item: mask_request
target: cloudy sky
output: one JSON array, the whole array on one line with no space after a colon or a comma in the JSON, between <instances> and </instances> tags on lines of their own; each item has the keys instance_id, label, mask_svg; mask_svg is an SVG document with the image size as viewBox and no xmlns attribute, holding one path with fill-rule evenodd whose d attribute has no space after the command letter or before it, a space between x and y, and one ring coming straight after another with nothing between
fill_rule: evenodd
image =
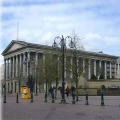
<instances>
[{"instance_id":1,"label":"cloudy sky","mask_svg":"<svg viewBox=\"0 0 120 120\"><path fill-rule=\"evenodd\" d=\"M6 48L11 41L12 40L16 40L17 38L17 28L19 28L18 36L18 40L24 40L28 42L38 43L43 44L52 45L53 41L56 36L65 36L72 35L73 31L81 38L86 51L92 51L97 52L102 51L107 54L113 55L120 56L120 49L119 45L120 37L120 0L2 0L1 5L1 14L0 12L1 17L1 21L0 23L1 27L0 38L0 54ZM3 63L3 58L1 54L0 57L0 64Z\"/></svg>"}]
</instances>

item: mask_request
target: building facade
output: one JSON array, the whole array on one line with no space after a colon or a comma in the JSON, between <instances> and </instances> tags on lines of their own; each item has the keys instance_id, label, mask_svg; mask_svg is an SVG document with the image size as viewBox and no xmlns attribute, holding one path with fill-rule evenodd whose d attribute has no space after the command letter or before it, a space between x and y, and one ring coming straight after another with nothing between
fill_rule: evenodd
<instances>
[{"instance_id":1,"label":"building facade","mask_svg":"<svg viewBox=\"0 0 120 120\"><path fill-rule=\"evenodd\" d=\"M44 60L45 58L45 54L46 50L50 52L52 51L53 52L57 55L57 51L54 50L52 46L41 45L39 44L29 43L24 41L20 41L12 40L11 42L2 53L2 54L4 57L4 78L2 82L3 84L6 83L7 91L8 92L18 92L18 89L20 89L19 83L20 81L23 85L27 81L27 77L31 74L33 73L35 65L37 65L40 59ZM78 51L77 54L77 59L80 69L83 69L87 80L91 79L91 76L94 75L98 78L99 81L100 74L102 74L104 78L104 80L114 78L116 78L120 76L118 75L120 66L119 63L118 58L117 56L109 55L101 53L84 51ZM69 49L68 52L68 53L65 58L65 62L70 61L72 65L73 61L73 56L71 51L73 50ZM66 81L72 80L72 71L68 73L65 70L65 75ZM67 69L67 67L64 68Z\"/></svg>"},{"instance_id":2,"label":"building facade","mask_svg":"<svg viewBox=\"0 0 120 120\"><path fill-rule=\"evenodd\" d=\"M1 64L0 67L0 80L1 82L4 78L4 64Z\"/></svg>"}]
</instances>

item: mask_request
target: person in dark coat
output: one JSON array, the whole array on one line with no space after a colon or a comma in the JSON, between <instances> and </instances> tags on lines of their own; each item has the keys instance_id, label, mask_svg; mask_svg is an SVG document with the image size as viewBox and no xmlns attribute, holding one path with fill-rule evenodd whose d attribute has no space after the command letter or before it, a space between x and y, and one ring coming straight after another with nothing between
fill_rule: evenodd
<instances>
[{"instance_id":1,"label":"person in dark coat","mask_svg":"<svg viewBox=\"0 0 120 120\"><path fill-rule=\"evenodd\" d=\"M50 96L51 98L54 93L54 90L51 86L49 89Z\"/></svg>"},{"instance_id":2,"label":"person in dark coat","mask_svg":"<svg viewBox=\"0 0 120 120\"><path fill-rule=\"evenodd\" d=\"M76 89L72 84L71 89L71 93L73 97L73 93L75 93L75 89Z\"/></svg>"},{"instance_id":3,"label":"person in dark coat","mask_svg":"<svg viewBox=\"0 0 120 120\"><path fill-rule=\"evenodd\" d=\"M33 92L35 81L35 80L31 74L29 77L28 75L28 80L26 84L27 84L27 85L30 89L30 93L34 93Z\"/></svg>"},{"instance_id":4,"label":"person in dark coat","mask_svg":"<svg viewBox=\"0 0 120 120\"><path fill-rule=\"evenodd\" d=\"M58 89L60 92L61 98L62 96L62 87L60 86L59 85Z\"/></svg>"}]
</instances>

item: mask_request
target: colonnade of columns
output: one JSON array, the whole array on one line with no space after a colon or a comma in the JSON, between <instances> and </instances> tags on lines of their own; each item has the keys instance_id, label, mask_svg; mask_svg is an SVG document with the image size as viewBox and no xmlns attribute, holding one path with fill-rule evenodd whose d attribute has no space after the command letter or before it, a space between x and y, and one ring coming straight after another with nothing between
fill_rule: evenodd
<instances>
[{"instance_id":1,"label":"colonnade of columns","mask_svg":"<svg viewBox=\"0 0 120 120\"><path fill-rule=\"evenodd\" d=\"M14 92L18 91L19 87L19 81L21 76L22 80L24 79L26 80L25 83L27 80L27 78L29 74L32 74L31 68L30 70L28 63L29 64L28 62L30 61L31 62L32 55L34 55L33 57L35 58L33 62L32 60L34 66L38 64L38 52L33 52L27 51L27 52L16 54L18 55L10 56L9 58L5 58L4 61L4 80L5 78L7 85L6 83L7 92ZM33 70L36 72L36 69ZM30 54L33 53L35 54Z\"/></svg>"},{"instance_id":2,"label":"colonnade of columns","mask_svg":"<svg viewBox=\"0 0 120 120\"><path fill-rule=\"evenodd\" d=\"M30 53L31 52L24 52L26 53L17 54L19 55L11 56L11 57L4 60L4 68L5 66L4 72L4 76L5 80L13 79L21 76L20 75L24 76L25 77L27 77L29 73L28 74L29 70L28 62L26 61L30 61L31 56ZM102 71L103 75L104 75L104 79L107 79L107 77L112 78L112 77L116 78L116 63L112 63L111 61L103 61L95 59L88 59L87 68L88 68L87 73L88 71L87 75L88 73L88 79L90 79L92 74L94 74L95 76L98 75L98 71ZM38 60L38 54L36 51L35 56L35 57L34 61L37 66ZM82 63L83 65L82 64L83 68L84 73L85 72L85 68L86 64L85 60L87 59L84 58ZM73 60L71 56L71 61L70 59L71 64L73 64ZM71 73L70 77L72 78L72 70L71 68ZM91 68L93 69L93 73L92 73ZM93 64L91 64L91 61L93 61ZM65 78L66 76L66 71L65 73ZM43 58L44 59L45 59L44 55ZM80 61L78 60L77 60L78 62L77 63ZM66 58L65 61L66 63Z\"/></svg>"},{"instance_id":3,"label":"colonnade of columns","mask_svg":"<svg viewBox=\"0 0 120 120\"><path fill-rule=\"evenodd\" d=\"M87 75L87 79L91 79L92 74L93 74L97 77L101 75L103 75L104 79L111 78L116 78L117 70L116 72L117 67L116 69L116 65L115 61L114 63L110 61L96 59L82 58L82 62L79 64L82 64L80 69L82 69L82 72L86 74ZM72 59L72 56L70 61L72 67L73 62L73 58ZM72 68L71 68L70 72L71 70L70 78L72 78ZM79 59L77 59L77 63L80 62ZM65 71L65 75L66 77L66 73ZM87 62L84 61L88 60L87 61Z\"/></svg>"},{"instance_id":4,"label":"colonnade of columns","mask_svg":"<svg viewBox=\"0 0 120 120\"><path fill-rule=\"evenodd\" d=\"M30 61L30 53L28 50L28 52L17 54L19 55L12 56L8 58L4 59L4 69L5 67L4 72L4 79L6 80L13 79L19 77L21 76L19 75L25 76L23 77L27 77L29 73L27 72L29 71L28 68L29 70L28 61ZM38 61L38 54L36 51L36 56L34 61L35 63L36 65Z\"/></svg>"},{"instance_id":5,"label":"colonnade of columns","mask_svg":"<svg viewBox=\"0 0 120 120\"><path fill-rule=\"evenodd\" d=\"M4 59L4 68L5 66L4 73L5 73L4 76L5 80L9 80L8 81L12 80L16 80L16 82L9 82L9 85L6 86L10 86L9 89L13 88L13 91L16 91L17 78L19 78L21 76L27 78L29 74L31 74L28 62L32 60L31 58L33 58L34 64L35 65L37 66L39 58L39 56L38 52L34 52L26 51L28 52L21 53L14 56L12 56L8 58ZM96 77L100 75L100 71L104 78L104 79L111 78L116 78L116 63L114 63L110 61L101 60L97 59L81 58L83 62L79 63L80 61L78 57L77 59L77 63L81 64L83 71L87 76L88 79L91 79L91 75L94 74ZM70 78L74 77L73 76L72 72L72 68L69 69L71 69L69 75ZM73 61L73 57L70 57L70 62L72 67ZM44 62L45 56L42 52L42 58ZM67 77L67 71L65 71L65 77ZM65 58L65 63L67 62L67 58ZM36 70L35 68L35 72L36 74ZM33 53L35 54L30 54ZM59 61L59 58L58 59Z\"/></svg>"}]
</instances>

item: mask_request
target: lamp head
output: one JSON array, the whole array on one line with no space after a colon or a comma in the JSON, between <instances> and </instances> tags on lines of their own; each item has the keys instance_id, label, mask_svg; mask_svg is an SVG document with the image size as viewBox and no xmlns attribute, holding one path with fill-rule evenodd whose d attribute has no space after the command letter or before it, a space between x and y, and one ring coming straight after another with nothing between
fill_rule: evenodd
<instances>
[{"instance_id":1,"label":"lamp head","mask_svg":"<svg viewBox=\"0 0 120 120\"><path fill-rule=\"evenodd\" d=\"M55 48L59 46L58 45L55 41L54 39L54 42L52 46Z\"/></svg>"},{"instance_id":2,"label":"lamp head","mask_svg":"<svg viewBox=\"0 0 120 120\"><path fill-rule=\"evenodd\" d=\"M69 43L70 48L75 48L75 45L73 41L71 39L70 45Z\"/></svg>"}]
</instances>

